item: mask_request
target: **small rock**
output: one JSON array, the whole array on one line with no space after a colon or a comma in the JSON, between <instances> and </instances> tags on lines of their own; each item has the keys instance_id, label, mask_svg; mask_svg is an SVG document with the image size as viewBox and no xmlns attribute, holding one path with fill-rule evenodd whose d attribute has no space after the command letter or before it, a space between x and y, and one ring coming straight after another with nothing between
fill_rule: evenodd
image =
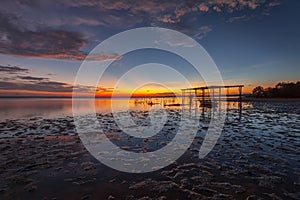
<instances>
[{"instance_id":1,"label":"small rock","mask_svg":"<svg viewBox=\"0 0 300 200\"><path fill-rule=\"evenodd\" d=\"M109 200L114 200L115 198L115 197L111 195L106 199Z\"/></svg>"},{"instance_id":2,"label":"small rock","mask_svg":"<svg viewBox=\"0 0 300 200\"><path fill-rule=\"evenodd\" d=\"M90 199L91 195L90 196L89 194L84 196L80 199L82 200L86 200Z\"/></svg>"}]
</instances>

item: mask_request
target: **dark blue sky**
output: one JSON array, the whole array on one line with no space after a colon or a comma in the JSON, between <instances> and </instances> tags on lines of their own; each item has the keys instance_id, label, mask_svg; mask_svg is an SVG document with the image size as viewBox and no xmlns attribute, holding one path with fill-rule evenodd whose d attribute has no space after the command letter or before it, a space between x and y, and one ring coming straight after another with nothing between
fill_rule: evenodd
<instances>
[{"instance_id":1,"label":"dark blue sky","mask_svg":"<svg viewBox=\"0 0 300 200\"><path fill-rule=\"evenodd\" d=\"M107 38L122 31L138 27L153 26L168 28L182 32L198 41L207 51L216 63L221 72L226 83L242 83L249 89L258 85L271 86L280 81L299 81L300 69L300 41L299 36L300 2L289 0L193 0L155 1L143 0L135 1L131 0L123 1L115 0L89 1L65 0L61 1L31 0L22 1L14 0L2 0L0 11L0 73L0 92L4 95L36 94L46 92L53 93L70 91L76 73L83 59L94 47ZM111 75L115 76L122 71L122 67L131 67L136 63L149 62L146 58L150 51L139 52L134 56L123 57L118 63L119 68L111 70ZM188 66L175 60L172 56L156 52L157 57L162 56L170 66L180 68L188 74L193 74ZM108 53L100 58L104 60L113 59L116 55ZM108 83L102 87L114 87ZM24 76L33 78L19 78Z\"/></svg>"}]
</instances>

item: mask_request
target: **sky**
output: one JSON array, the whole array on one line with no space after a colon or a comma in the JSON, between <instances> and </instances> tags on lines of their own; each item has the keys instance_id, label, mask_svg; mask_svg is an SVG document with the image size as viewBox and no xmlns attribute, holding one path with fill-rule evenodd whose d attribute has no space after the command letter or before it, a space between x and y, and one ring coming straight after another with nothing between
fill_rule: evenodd
<instances>
[{"instance_id":1,"label":"sky","mask_svg":"<svg viewBox=\"0 0 300 200\"><path fill-rule=\"evenodd\" d=\"M76 0L2 0L0 10L0 96L72 96L73 85L78 69L88 54L100 43L110 37L123 31L143 27L160 27L175 30L185 34L198 42L207 52L215 62L226 84L245 84L244 91L249 92L256 86L261 85L265 87L272 86L281 81L298 81L300 76L300 28L299 24L300 14L300 1L284 0L216 0L154 0L102 0L98 1ZM114 52L102 52L96 56L95 62L113 61L104 78L95 89L87 78L86 83L73 86L80 90L83 96L95 95L102 96L110 95L114 90L123 95L148 77L152 77L152 82L162 82L171 86L173 90L182 88L181 82L176 75L149 70L144 73L136 72L127 81L125 85L116 86L116 82L126 71L138 65L156 62L170 66L185 74L190 81L192 86L203 86L203 80L195 74L189 63L171 53L152 49L146 49L119 55ZM140 94L171 92L158 84L149 84L137 89Z\"/></svg>"}]
</instances>

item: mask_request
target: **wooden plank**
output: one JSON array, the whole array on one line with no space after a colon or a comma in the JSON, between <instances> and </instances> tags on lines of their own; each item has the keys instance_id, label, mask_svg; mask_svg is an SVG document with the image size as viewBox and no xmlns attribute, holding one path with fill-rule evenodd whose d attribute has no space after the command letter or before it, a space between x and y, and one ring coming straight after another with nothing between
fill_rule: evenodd
<instances>
[{"instance_id":1,"label":"wooden plank","mask_svg":"<svg viewBox=\"0 0 300 200\"><path fill-rule=\"evenodd\" d=\"M236 87L237 88L244 87L244 85L226 85L224 86L208 86L198 87L190 88L180 89L182 90L186 90L184 91L191 90L199 90L197 89L204 90L202 89L206 90L209 89L224 88L232 88Z\"/></svg>"}]
</instances>

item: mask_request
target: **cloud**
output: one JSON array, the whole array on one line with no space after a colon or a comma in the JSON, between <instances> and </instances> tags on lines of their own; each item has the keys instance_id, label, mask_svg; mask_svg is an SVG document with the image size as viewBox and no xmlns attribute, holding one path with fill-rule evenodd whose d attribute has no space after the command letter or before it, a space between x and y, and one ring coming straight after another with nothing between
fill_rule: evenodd
<instances>
[{"instance_id":1,"label":"cloud","mask_svg":"<svg viewBox=\"0 0 300 200\"><path fill-rule=\"evenodd\" d=\"M18 76L16 77L23 80L38 81L49 80L49 78L40 77L26 76Z\"/></svg>"},{"instance_id":2,"label":"cloud","mask_svg":"<svg viewBox=\"0 0 300 200\"><path fill-rule=\"evenodd\" d=\"M207 36L207 35L211 30L212 32L212 28L209 26L202 26L200 27L196 30L194 36L193 34L193 38L200 39L201 39Z\"/></svg>"},{"instance_id":3,"label":"cloud","mask_svg":"<svg viewBox=\"0 0 300 200\"><path fill-rule=\"evenodd\" d=\"M113 60L119 60L123 57L122 56L116 53L109 53L105 54L90 54L86 57L86 61L98 61Z\"/></svg>"},{"instance_id":4,"label":"cloud","mask_svg":"<svg viewBox=\"0 0 300 200\"><path fill-rule=\"evenodd\" d=\"M33 82L35 83L27 82L20 83L18 82L6 82L0 81L0 90L23 90L34 91L53 92L71 92L73 87L72 86L65 83L59 82L52 82L54 81L48 82Z\"/></svg>"},{"instance_id":5,"label":"cloud","mask_svg":"<svg viewBox=\"0 0 300 200\"><path fill-rule=\"evenodd\" d=\"M100 92L101 94L104 93L109 93L113 92L114 88L110 87L98 87L97 86L96 91L99 95Z\"/></svg>"},{"instance_id":6,"label":"cloud","mask_svg":"<svg viewBox=\"0 0 300 200\"><path fill-rule=\"evenodd\" d=\"M16 30L7 30L6 33L8 35L9 41L0 41L1 46L0 51L1 54L5 54L21 56L28 57L34 57L56 59L84 60L87 55L88 54L79 50L84 47L86 43L86 41L81 35L77 33L60 30L47 30L36 32L29 31L23 32ZM95 59L95 61L112 60L122 58L118 55L114 54L98 54L98 55L89 56L89 60Z\"/></svg>"},{"instance_id":7,"label":"cloud","mask_svg":"<svg viewBox=\"0 0 300 200\"><path fill-rule=\"evenodd\" d=\"M273 1L268 4L270 5L268 6L273 7L281 5L281 3L279 0L277 1Z\"/></svg>"},{"instance_id":8,"label":"cloud","mask_svg":"<svg viewBox=\"0 0 300 200\"><path fill-rule=\"evenodd\" d=\"M171 16L173 15L168 14L166 15L165 15L161 17L158 18L158 20L163 22L166 23L177 23L178 21L178 19L175 19Z\"/></svg>"},{"instance_id":9,"label":"cloud","mask_svg":"<svg viewBox=\"0 0 300 200\"><path fill-rule=\"evenodd\" d=\"M3 54L14 55L28 57L35 57L55 59L60 59L83 60L88 54L80 50L86 45L87 41L81 34L74 32L67 31L63 30L51 30L45 29L33 31L29 30L21 30L12 23L10 22L9 18L0 14L0 22L2 25L0 29L0 33L1 38L0 43L0 53ZM115 54L99 54L90 56L89 59L95 59L95 61L109 60L116 59L120 59L121 57Z\"/></svg>"},{"instance_id":10,"label":"cloud","mask_svg":"<svg viewBox=\"0 0 300 200\"><path fill-rule=\"evenodd\" d=\"M133 13L143 12L154 13L159 11L163 11L168 7L174 7L177 5L178 1L171 2L167 0L152 0L154 1L144 0L135 1L127 0L113 0L115 1L107 0L103 0L99 1L95 0L89 1L91 0L84 0L80 1L76 0L67 0L60 2L63 4L70 7L89 7L96 8L99 10L129 10Z\"/></svg>"},{"instance_id":11,"label":"cloud","mask_svg":"<svg viewBox=\"0 0 300 200\"><path fill-rule=\"evenodd\" d=\"M195 45L194 41L190 38L179 36L168 31L162 30L160 30L160 38L154 42L157 44L165 44L171 47L194 47Z\"/></svg>"},{"instance_id":12,"label":"cloud","mask_svg":"<svg viewBox=\"0 0 300 200\"><path fill-rule=\"evenodd\" d=\"M206 25L195 27L187 27L179 25L180 26L175 26L171 28L173 28L177 29L177 30L190 36L194 39L196 40L200 40L207 36L209 32L213 31L212 30L211 26ZM167 42L169 46L178 46L189 47L193 47L194 42L188 39L176 38L175 36L169 35L164 35L162 32L162 38L160 42L169 41Z\"/></svg>"},{"instance_id":13,"label":"cloud","mask_svg":"<svg viewBox=\"0 0 300 200\"><path fill-rule=\"evenodd\" d=\"M99 94L104 94L111 93L114 88L108 87L98 87L83 85L78 85L74 86L71 84L59 81L52 80L48 77L44 77L28 75L26 75L30 73L30 70L22 67L7 65L9 66L0 66L0 71L2 76L0 78L0 90L9 92L16 91L21 91L19 90L31 92L35 95L35 92L69 93L71 94L74 90L80 94L84 95L88 94L92 95L96 93ZM0 96L6 95L5 94L1 94Z\"/></svg>"},{"instance_id":14,"label":"cloud","mask_svg":"<svg viewBox=\"0 0 300 200\"><path fill-rule=\"evenodd\" d=\"M95 93L98 89L96 91L95 87L89 86L80 85L74 86L68 83L56 81L52 81L47 78L39 77L28 76L26 77L19 77L18 75L17 79L11 79L7 81L0 81L0 90L14 91L19 90L23 90L35 92L46 92L65 93L69 93L73 92L73 89L80 93ZM98 90L105 91L105 87ZM17 80L21 78L23 80ZM108 92L110 88L107 88Z\"/></svg>"},{"instance_id":15,"label":"cloud","mask_svg":"<svg viewBox=\"0 0 300 200\"><path fill-rule=\"evenodd\" d=\"M265 0L207 0L205 1L199 5L199 10L201 10L205 12L207 12L212 9L218 12L223 11L227 12L231 12L237 10L249 9L253 9L253 10L260 6L262 6L265 2Z\"/></svg>"},{"instance_id":16,"label":"cloud","mask_svg":"<svg viewBox=\"0 0 300 200\"><path fill-rule=\"evenodd\" d=\"M67 92L71 93L73 90L73 85L64 82L49 80L51 79L47 77L43 77L28 75L30 72L30 70L22 67L14 66L6 65L8 66L0 66L0 74L1 72L0 81L0 90L10 91L14 91L23 90L34 92L54 92L58 93ZM86 93L91 92L96 90L89 86L76 86L76 88L79 88L81 92L85 92Z\"/></svg>"},{"instance_id":17,"label":"cloud","mask_svg":"<svg viewBox=\"0 0 300 200\"><path fill-rule=\"evenodd\" d=\"M198 7L199 11L206 12L210 11L209 10L209 7L204 3L200 3Z\"/></svg>"},{"instance_id":18,"label":"cloud","mask_svg":"<svg viewBox=\"0 0 300 200\"><path fill-rule=\"evenodd\" d=\"M241 16L237 16L231 17L226 21L231 23L235 22L240 22L247 21L255 16L242 15Z\"/></svg>"},{"instance_id":19,"label":"cloud","mask_svg":"<svg viewBox=\"0 0 300 200\"><path fill-rule=\"evenodd\" d=\"M277 6L281 4L278 0L274 0L268 3L267 4L265 0L208 0L198 1L194 0L196 1L190 1L193 3L187 4L182 3L178 3L174 11L173 9L173 12L165 14L161 17L158 18L159 21L166 23L176 23L180 22L182 17L187 14L194 12L194 13L213 12L221 12L232 13L236 11L238 12L246 9L255 10L259 7L263 7L264 9L268 9L273 6Z\"/></svg>"},{"instance_id":20,"label":"cloud","mask_svg":"<svg viewBox=\"0 0 300 200\"><path fill-rule=\"evenodd\" d=\"M36 31L26 30L21 30L12 23L11 23L9 18L3 15L0 15L1 31L2 39L4 35L5 40L0 40L0 54L6 54L22 56L44 57L49 58L60 58L81 59L86 56L79 50L86 44L86 40L81 36L83 35L77 33L61 30L40 30Z\"/></svg>"},{"instance_id":21,"label":"cloud","mask_svg":"<svg viewBox=\"0 0 300 200\"><path fill-rule=\"evenodd\" d=\"M95 0L65 0L61 1L55 0L51 1L45 0L29 0L25 1L15 0L2 0L0 10L0 53L3 54L30 57L37 57L53 59L60 59L83 60L87 55L88 49L94 46L96 42L102 41L109 35L138 26L148 24L170 28L183 32L198 39L204 38L211 29L199 30L199 27L204 25L200 20L204 13L212 14L216 12L237 13L237 16L226 16L225 19L229 22L235 22L241 20L245 21L251 19L254 15L251 13L259 9L266 10L263 14L267 15L271 7L277 6L281 3L277 0L266 1L264 0L191 0L187 1L177 0L152 0L154 1L144 0L135 1L127 0L103 0L99 1ZM109 59L120 59L120 56L111 54L105 54L94 56L96 62ZM244 18L240 13L243 9L249 11Z\"/></svg>"},{"instance_id":22,"label":"cloud","mask_svg":"<svg viewBox=\"0 0 300 200\"><path fill-rule=\"evenodd\" d=\"M38 77L34 76L24 75L22 74L27 74L31 71L28 69L22 67L14 66L7 65L9 66L0 66L0 71L2 76L0 78L0 90L24 90L33 91L54 92L71 92L72 90L72 85L66 83L48 80L50 79L46 77ZM18 74L20 75L15 75Z\"/></svg>"},{"instance_id":23,"label":"cloud","mask_svg":"<svg viewBox=\"0 0 300 200\"><path fill-rule=\"evenodd\" d=\"M83 95L94 96L103 96L111 95L114 89L115 88L109 87L105 87L101 86L97 87L91 86L78 85L73 87L73 92L74 97L75 95L79 97Z\"/></svg>"},{"instance_id":24,"label":"cloud","mask_svg":"<svg viewBox=\"0 0 300 200\"><path fill-rule=\"evenodd\" d=\"M8 65L6 66L0 66L0 72L3 73L13 74L20 73L28 73L29 70L27 69L16 66L12 66Z\"/></svg>"},{"instance_id":25,"label":"cloud","mask_svg":"<svg viewBox=\"0 0 300 200\"><path fill-rule=\"evenodd\" d=\"M100 0L102 1L94 0L54 0L50 2L46 0L32 1L28 1L10 0L3 0L0 12L5 13L10 16L15 16L18 20L14 19L14 24L18 26L22 29L35 31L44 25L58 28L64 26L76 26L80 25L95 26L105 26L109 27L113 26L124 27L128 28L138 24L144 21L151 21L150 23L160 22L167 23L175 23L180 21L184 15L194 12L227 12L231 13L235 11L240 11L246 9L254 10L260 7L270 7L280 5L280 0L272 0L268 1L264 0L190 0L186 1L178 0L140 0L136 1L128 0ZM44 9L52 10L53 12L44 13Z\"/></svg>"}]
</instances>

